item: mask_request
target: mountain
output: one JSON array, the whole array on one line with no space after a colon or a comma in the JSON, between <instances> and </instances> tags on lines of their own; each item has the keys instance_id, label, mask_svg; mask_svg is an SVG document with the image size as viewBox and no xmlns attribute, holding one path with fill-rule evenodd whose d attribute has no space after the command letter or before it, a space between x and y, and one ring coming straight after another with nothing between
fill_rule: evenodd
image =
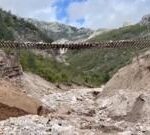
<instances>
[{"instance_id":1,"label":"mountain","mask_svg":"<svg viewBox=\"0 0 150 135\"><path fill-rule=\"evenodd\" d=\"M146 25L142 25L138 23L138 24L128 26L119 28L117 29L115 29L105 32L102 34L97 35L89 40L89 41L94 42L94 41L109 40L117 40L128 39L132 39L144 37L147 37L148 31L149 31L147 26Z\"/></svg>"},{"instance_id":2,"label":"mountain","mask_svg":"<svg viewBox=\"0 0 150 135\"><path fill-rule=\"evenodd\" d=\"M98 35L100 35L104 33L105 32L110 31L110 29L98 29L96 30L86 39L89 40Z\"/></svg>"},{"instance_id":3,"label":"mountain","mask_svg":"<svg viewBox=\"0 0 150 135\"><path fill-rule=\"evenodd\" d=\"M146 14L148 15L143 16L141 22L140 20L140 24L146 25L150 24L150 14Z\"/></svg>"},{"instance_id":4,"label":"mountain","mask_svg":"<svg viewBox=\"0 0 150 135\"><path fill-rule=\"evenodd\" d=\"M18 16L13 15L9 12L3 11L5 10L0 9L0 39L6 40L10 40L27 41L43 41L52 42L52 39L47 36L46 34L41 31L36 27L32 24L26 21L22 18L16 17Z\"/></svg>"},{"instance_id":5,"label":"mountain","mask_svg":"<svg viewBox=\"0 0 150 135\"><path fill-rule=\"evenodd\" d=\"M77 82L82 82L82 84L90 84L95 86L99 86L104 83L108 81L113 75L119 69L127 64L131 62L132 58L136 56L136 54L146 50L130 49L104 49L103 50L99 49L88 49L76 51L75 52L73 51L68 54L68 63L70 63L70 67L74 68L75 75L72 79ZM119 40L130 39L149 38L150 33L146 25L142 25L138 23L138 24L128 26L103 32L88 40L90 42L96 42L110 40Z\"/></svg>"},{"instance_id":6,"label":"mountain","mask_svg":"<svg viewBox=\"0 0 150 135\"><path fill-rule=\"evenodd\" d=\"M78 28L71 26L55 22L49 22L39 21L31 19L28 19L28 23L29 22L33 24L37 27L43 32L45 33L51 38L55 41L58 40L63 39L72 40L76 40L85 39L89 37L94 31L90 29L84 28Z\"/></svg>"},{"instance_id":7,"label":"mountain","mask_svg":"<svg viewBox=\"0 0 150 135\"><path fill-rule=\"evenodd\" d=\"M27 64L25 59L22 61L23 69L26 70L31 71L45 78L50 81L57 83L65 83L69 84L74 83L83 85L94 86L99 86L103 84L109 80L113 75L115 73L122 67L126 65L132 61L133 57L135 57L137 53L145 51L146 50L124 49L102 49L104 50L98 49L87 49L83 50L69 50L65 55L67 65L63 63L59 63L56 61L49 58L48 57L49 60L45 59L40 56L37 57L36 55L32 54L32 59L34 59L35 64L33 65L36 67L32 67L23 63ZM88 42L95 42L109 40L116 40L131 39L146 38L149 34L149 32L146 25L142 25L138 23L138 24L128 26L103 32L89 39ZM25 54L25 58L29 59L31 55Z\"/></svg>"},{"instance_id":8,"label":"mountain","mask_svg":"<svg viewBox=\"0 0 150 135\"><path fill-rule=\"evenodd\" d=\"M51 57L43 57L42 55L38 55L30 51L22 51L20 61L24 70L29 72L33 72L51 82L56 83L65 83L70 84L74 83L82 85L94 86L99 86L102 84L107 82L118 69L122 67L131 62L132 58L139 52L144 50L126 49L114 49L110 50L106 49L100 50L102 49L86 49L82 50L70 50L66 53L61 56L65 59L65 63L61 62L61 63ZM117 40L130 39L147 38L150 34L147 25L139 23L137 24L111 30L105 30L101 33L98 29L97 34L94 35L94 31L88 29L82 28L80 29L62 24L56 23L49 23L41 22L30 20L27 21L21 18L16 17L10 13L0 10L0 39L15 40L41 41L46 41L50 40L54 38L54 40L59 40L59 42L69 42L66 40L80 40L84 38L89 38L87 42L95 42L107 40ZM94 36L91 36L92 33Z\"/></svg>"},{"instance_id":9,"label":"mountain","mask_svg":"<svg viewBox=\"0 0 150 135\"><path fill-rule=\"evenodd\" d=\"M69 64L66 65L65 63L60 63L50 58L44 59L43 57L35 55L36 54L28 55L26 52L22 57L22 61L23 69L29 71L31 71L43 77L52 82L57 83L63 83L72 84L72 83L89 86L99 86L107 82L113 75L115 73L122 67L131 62L132 58L138 53L136 52L140 52L143 50L127 49L102 49L104 50L98 49L86 49L82 50L69 50L65 55L65 62ZM94 42L108 40L114 40L131 39L140 38L148 34L147 27L148 26L137 24L120 28L108 31L96 36L89 40L89 42ZM29 65L32 62L27 62L32 56L32 61L33 67Z\"/></svg>"}]
</instances>

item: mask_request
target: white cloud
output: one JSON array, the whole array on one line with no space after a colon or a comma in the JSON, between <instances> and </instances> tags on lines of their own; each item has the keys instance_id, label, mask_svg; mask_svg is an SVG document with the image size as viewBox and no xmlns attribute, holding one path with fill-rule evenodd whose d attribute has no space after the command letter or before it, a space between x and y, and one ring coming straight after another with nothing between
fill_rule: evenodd
<instances>
[{"instance_id":1,"label":"white cloud","mask_svg":"<svg viewBox=\"0 0 150 135\"><path fill-rule=\"evenodd\" d=\"M44 9L37 10L34 12L33 12L29 15L26 17L33 18L38 19L38 20L53 21L57 21L56 14L56 8L54 7L49 8L48 6L48 8L44 8Z\"/></svg>"},{"instance_id":2,"label":"white cloud","mask_svg":"<svg viewBox=\"0 0 150 135\"><path fill-rule=\"evenodd\" d=\"M0 0L0 7L6 10L11 10L11 12L19 16L24 17L31 17L36 18L42 20L51 21L55 21L56 19L56 8L57 7L53 6L54 2L56 2L56 0Z\"/></svg>"},{"instance_id":3,"label":"white cloud","mask_svg":"<svg viewBox=\"0 0 150 135\"><path fill-rule=\"evenodd\" d=\"M75 22L79 19L84 18L85 20L84 26L87 27L93 28L108 27L115 27L122 26L124 22L128 21L134 23L139 21L142 16L148 13L150 13L150 4L149 0L86 0L88 1L78 2L73 2L68 8L68 13L69 21L70 23Z\"/></svg>"},{"instance_id":4,"label":"white cloud","mask_svg":"<svg viewBox=\"0 0 150 135\"><path fill-rule=\"evenodd\" d=\"M101 28L115 27L122 26L124 22L131 22L133 23L138 22L143 15L150 13L150 0L87 0L81 1L67 0L0 0L0 7L1 7L6 10L11 10L12 12L13 13L22 17L26 17L35 18L40 20L51 21L56 21L61 22L79 27L87 27L95 29L103 27ZM63 1L67 2L71 1L69 6L66 10L68 15L67 16L63 16L60 20L57 18L59 8L65 8L63 7L59 7L55 2L59 3L60 1L63 2ZM79 19L83 19L86 21L82 24L77 20L81 20Z\"/></svg>"}]
</instances>

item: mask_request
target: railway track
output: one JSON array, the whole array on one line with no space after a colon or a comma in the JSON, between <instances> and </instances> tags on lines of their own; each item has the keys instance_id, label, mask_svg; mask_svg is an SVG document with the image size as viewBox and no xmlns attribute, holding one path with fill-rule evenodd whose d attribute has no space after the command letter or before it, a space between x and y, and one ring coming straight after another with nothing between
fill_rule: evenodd
<instances>
[{"instance_id":1,"label":"railway track","mask_svg":"<svg viewBox=\"0 0 150 135\"><path fill-rule=\"evenodd\" d=\"M104 41L91 43L87 42L83 43L74 43L58 44L49 43L37 42L25 42L9 41L0 41L0 48L18 49L37 49L41 50L54 49L60 49L64 48L69 49L82 49L99 48L101 49L106 48L121 48L119 49L126 48L141 48L141 49L145 48L150 47L150 40L142 39L138 40L126 40L110 41Z\"/></svg>"}]
</instances>

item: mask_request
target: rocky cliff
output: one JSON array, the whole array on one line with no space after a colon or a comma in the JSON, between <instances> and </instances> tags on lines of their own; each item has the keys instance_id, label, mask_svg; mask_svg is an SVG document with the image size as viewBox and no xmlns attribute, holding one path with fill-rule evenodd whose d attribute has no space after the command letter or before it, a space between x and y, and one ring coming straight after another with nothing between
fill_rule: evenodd
<instances>
[{"instance_id":1,"label":"rocky cliff","mask_svg":"<svg viewBox=\"0 0 150 135\"><path fill-rule=\"evenodd\" d=\"M141 22L140 20L140 24L146 25L150 24L150 14L146 14L148 15L143 16Z\"/></svg>"},{"instance_id":2,"label":"rocky cliff","mask_svg":"<svg viewBox=\"0 0 150 135\"><path fill-rule=\"evenodd\" d=\"M68 40L74 40L85 39L89 37L93 32L93 30L85 28L78 28L71 26L55 22L47 22L39 21L31 19L28 19L28 23L29 22L33 24L37 27L43 32L44 32L51 38L55 41L60 39L64 38Z\"/></svg>"}]
</instances>

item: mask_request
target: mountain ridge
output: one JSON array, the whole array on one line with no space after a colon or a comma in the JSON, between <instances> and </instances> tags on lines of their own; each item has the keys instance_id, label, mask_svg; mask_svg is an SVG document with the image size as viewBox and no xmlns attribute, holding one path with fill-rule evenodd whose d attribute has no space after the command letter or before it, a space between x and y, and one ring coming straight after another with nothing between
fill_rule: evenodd
<instances>
[{"instance_id":1,"label":"mountain ridge","mask_svg":"<svg viewBox=\"0 0 150 135\"><path fill-rule=\"evenodd\" d=\"M31 23L37 27L42 31L44 32L55 41L58 40L62 39L73 40L73 41L75 40L84 39L88 38L92 33L93 35L94 30L92 30L88 28L79 28L72 26L64 24L57 22L50 22L40 21L32 19L27 19L27 21Z\"/></svg>"},{"instance_id":2,"label":"mountain ridge","mask_svg":"<svg viewBox=\"0 0 150 135\"><path fill-rule=\"evenodd\" d=\"M70 50L66 52L68 53L62 54L62 55L64 59L65 63L61 63L57 61L51 57L46 57L46 58L41 55L37 55L31 51L21 52L20 62L25 72L26 71L31 72L36 74L42 77L51 82L61 84L61 83L70 84L74 83L82 85L87 85L95 87L95 86L99 86L107 82L118 69L124 66L129 63L134 56L136 51L140 52L139 51L141 50L125 49L121 49L123 50L117 49L110 50L90 49L86 49L82 50ZM120 28L107 31L99 34L95 37L87 41L88 42L97 42L107 40L119 40L132 39L144 37L144 38L149 34L147 28L148 27L144 25L140 25L139 23L137 24L128 26ZM26 29L25 25L26 23L22 20L25 24L20 26L17 25L17 27L11 23L10 24L12 25L10 25L13 29L18 28L22 28L24 32L26 32L25 30L29 28L29 26L33 26L38 33L37 28L37 27L30 23L28 24L30 24ZM64 34L62 30L58 25L58 29L54 29L56 30L54 34L55 35L60 36L57 32L57 30ZM73 32L78 30L77 28L67 27L68 33L71 28L71 32L73 28ZM38 43L41 39L41 37L36 36L38 37L36 37ZM78 38L78 33L73 35ZM15 22L20 24L20 21L16 20ZM70 42L68 41L64 39L63 42ZM59 24L64 27L65 27L63 24ZM7 28L9 28L7 23ZM46 33L42 31L42 33L44 33L45 34ZM34 36L34 33L32 30L33 34ZM20 33L23 35L25 34ZM57 23L56 26L57 28ZM2 33L5 34L7 33ZM85 37L84 33L83 34Z\"/></svg>"},{"instance_id":3,"label":"mountain ridge","mask_svg":"<svg viewBox=\"0 0 150 135\"><path fill-rule=\"evenodd\" d=\"M52 42L52 39L47 36L46 34L41 31L36 27L32 24L24 20L26 19L18 17L15 15L11 14L11 12L7 12L1 9L0 10L0 39L3 40L9 40L26 41L34 41L36 42L41 41Z\"/></svg>"}]
</instances>

